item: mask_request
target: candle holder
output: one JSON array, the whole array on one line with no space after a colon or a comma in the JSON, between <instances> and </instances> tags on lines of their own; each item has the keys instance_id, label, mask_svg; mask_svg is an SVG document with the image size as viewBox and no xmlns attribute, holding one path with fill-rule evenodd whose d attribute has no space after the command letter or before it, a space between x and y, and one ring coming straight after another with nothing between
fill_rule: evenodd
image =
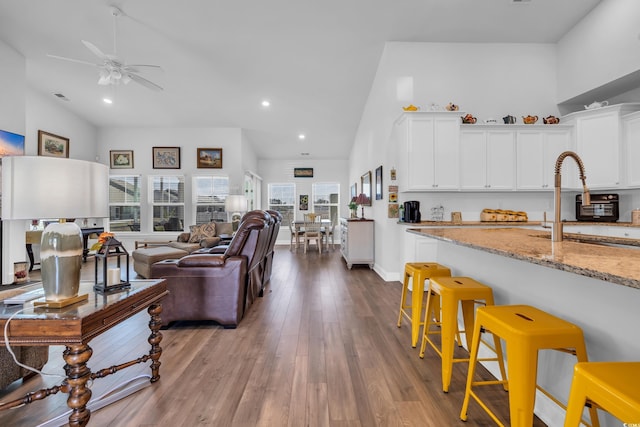
<instances>
[{"instance_id":1,"label":"candle holder","mask_svg":"<svg viewBox=\"0 0 640 427\"><path fill-rule=\"evenodd\" d=\"M121 242L111 236L101 247L97 252L95 256L95 281L94 290L102 292L118 291L124 289L130 288L129 277L129 253L124 247ZM122 263L121 258L125 258L124 266L126 274L125 273L126 280L122 281L121 269ZM109 261L115 258L116 262L116 268L109 268Z\"/></svg>"}]
</instances>

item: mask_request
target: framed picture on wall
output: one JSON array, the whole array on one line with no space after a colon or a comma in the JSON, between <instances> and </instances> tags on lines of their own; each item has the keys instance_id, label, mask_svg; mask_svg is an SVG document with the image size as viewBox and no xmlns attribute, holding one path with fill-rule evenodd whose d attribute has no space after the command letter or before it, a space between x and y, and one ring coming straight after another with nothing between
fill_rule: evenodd
<instances>
[{"instance_id":1,"label":"framed picture on wall","mask_svg":"<svg viewBox=\"0 0 640 427\"><path fill-rule=\"evenodd\" d=\"M367 171L366 173L361 176L361 191L367 198L367 203L362 204L365 206L372 206L371 198L372 200L372 182L371 180L372 176L371 171Z\"/></svg>"},{"instance_id":2,"label":"framed picture on wall","mask_svg":"<svg viewBox=\"0 0 640 427\"><path fill-rule=\"evenodd\" d=\"M299 198L299 210L304 211L308 210L308 195L300 195Z\"/></svg>"},{"instance_id":3,"label":"framed picture on wall","mask_svg":"<svg viewBox=\"0 0 640 427\"><path fill-rule=\"evenodd\" d=\"M110 169L131 169L134 167L133 156L133 150L110 150Z\"/></svg>"},{"instance_id":4,"label":"framed picture on wall","mask_svg":"<svg viewBox=\"0 0 640 427\"><path fill-rule=\"evenodd\" d=\"M313 168L294 168L294 177L297 178L311 178L314 176L313 173Z\"/></svg>"},{"instance_id":5,"label":"framed picture on wall","mask_svg":"<svg viewBox=\"0 0 640 427\"><path fill-rule=\"evenodd\" d=\"M180 147L153 147L152 151L153 159L153 169L180 169Z\"/></svg>"},{"instance_id":6,"label":"framed picture on wall","mask_svg":"<svg viewBox=\"0 0 640 427\"><path fill-rule=\"evenodd\" d=\"M69 139L64 137L39 130L38 133L38 155L43 156L66 158L69 158Z\"/></svg>"},{"instance_id":7,"label":"framed picture on wall","mask_svg":"<svg viewBox=\"0 0 640 427\"><path fill-rule=\"evenodd\" d=\"M382 180L382 165L376 169L375 174L375 199L377 200L381 200L383 199Z\"/></svg>"},{"instance_id":8,"label":"framed picture on wall","mask_svg":"<svg viewBox=\"0 0 640 427\"><path fill-rule=\"evenodd\" d=\"M222 148L197 148L197 168L222 168Z\"/></svg>"},{"instance_id":9,"label":"framed picture on wall","mask_svg":"<svg viewBox=\"0 0 640 427\"><path fill-rule=\"evenodd\" d=\"M357 189L357 183L354 183L350 188L350 200L352 200L357 197L358 194Z\"/></svg>"}]
</instances>

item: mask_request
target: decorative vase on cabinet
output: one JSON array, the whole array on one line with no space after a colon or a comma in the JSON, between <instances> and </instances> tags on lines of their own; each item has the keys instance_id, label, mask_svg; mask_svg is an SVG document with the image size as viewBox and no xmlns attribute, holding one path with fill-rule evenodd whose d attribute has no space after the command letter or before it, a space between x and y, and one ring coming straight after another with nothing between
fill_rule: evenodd
<instances>
[{"instance_id":1,"label":"decorative vase on cabinet","mask_svg":"<svg viewBox=\"0 0 640 427\"><path fill-rule=\"evenodd\" d=\"M368 264L369 268L373 270L374 262L374 221L366 219L354 219L340 218L341 236L341 252L350 270L354 264Z\"/></svg>"}]
</instances>

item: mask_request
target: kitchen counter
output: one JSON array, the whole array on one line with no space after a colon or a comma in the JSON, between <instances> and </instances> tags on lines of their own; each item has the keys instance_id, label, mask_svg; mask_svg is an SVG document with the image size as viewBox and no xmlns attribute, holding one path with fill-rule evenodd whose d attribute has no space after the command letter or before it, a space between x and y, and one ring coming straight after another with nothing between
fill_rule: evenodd
<instances>
[{"instance_id":1,"label":"kitchen counter","mask_svg":"<svg viewBox=\"0 0 640 427\"><path fill-rule=\"evenodd\" d=\"M396 224L413 227L466 227L490 227L494 226L501 227L537 227L542 226L543 222L541 221L511 222L497 222L475 221L463 221L460 223L456 223L449 221L422 221L418 223L399 222ZM626 227L636 228L640 229L640 225L629 222L594 222L572 221L563 221L564 226L603 226ZM551 225L551 221L547 221L545 225Z\"/></svg>"},{"instance_id":2,"label":"kitchen counter","mask_svg":"<svg viewBox=\"0 0 640 427\"><path fill-rule=\"evenodd\" d=\"M640 249L632 246L640 246L640 241L633 239L624 239L605 237L567 234L563 242L551 242L550 233L546 231L514 228L432 228L418 229L407 229L408 232L504 256L617 284L640 289ZM630 247L614 247L607 244L626 244ZM574 242L573 238L582 240ZM583 240L589 240L588 244Z\"/></svg>"}]
</instances>

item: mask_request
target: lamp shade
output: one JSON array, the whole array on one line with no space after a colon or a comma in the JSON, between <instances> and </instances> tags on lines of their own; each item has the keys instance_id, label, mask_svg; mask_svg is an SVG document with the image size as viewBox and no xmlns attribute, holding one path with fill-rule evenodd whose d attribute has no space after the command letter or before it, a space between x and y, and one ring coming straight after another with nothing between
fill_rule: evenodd
<instances>
[{"instance_id":1,"label":"lamp shade","mask_svg":"<svg viewBox=\"0 0 640 427\"><path fill-rule=\"evenodd\" d=\"M225 210L232 213L239 212L245 212L247 209L247 201L245 196L241 195L228 195L225 201Z\"/></svg>"},{"instance_id":2,"label":"lamp shade","mask_svg":"<svg viewBox=\"0 0 640 427\"><path fill-rule=\"evenodd\" d=\"M2 220L9 220L52 218L102 218L108 216L108 169L106 165L81 160L40 156L16 156L2 158Z\"/></svg>"},{"instance_id":3,"label":"lamp shade","mask_svg":"<svg viewBox=\"0 0 640 427\"><path fill-rule=\"evenodd\" d=\"M368 197L363 193L361 193L356 197L355 202L356 204L360 205L364 205L369 203L369 197Z\"/></svg>"}]
</instances>

